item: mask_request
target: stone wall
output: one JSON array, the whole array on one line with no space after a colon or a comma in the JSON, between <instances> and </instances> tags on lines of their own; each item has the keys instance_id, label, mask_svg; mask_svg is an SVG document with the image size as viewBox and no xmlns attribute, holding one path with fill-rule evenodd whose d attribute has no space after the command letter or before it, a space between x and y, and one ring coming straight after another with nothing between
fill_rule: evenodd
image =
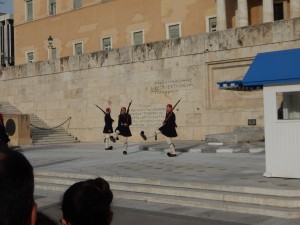
<instances>
[{"instance_id":1,"label":"stone wall","mask_svg":"<svg viewBox=\"0 0 300 225\"><path fill-rule=\"evenodd\" d=\"M134 136L131 141L140 141L139 132L143 130L153 132L162 123L165 113L164 108L167 103L175 103L179 98L183 98L176 111L179 139L189 140L193 139L202 140L206 134L225 132L229 132L238 126L247 126L248 119L257 119L257 126L263 126L263 103L261 91L245 92L239 92L219 90L216 83L220 81L236 79L242 79L257 53L300 47L300 19L296 19L248 27L187 37L176 40L164 41L118 49L62 58L56 60L39 62L2 69L0 76L0 101L8 101L25 113L34 113L51 126L59 124L70 116L73 118L67 130L82 141L102 141L103 115L93 104L97 104L103 108L112 107L112 117L116 120L121 106L127 106L130 100L134 100L130 111L133 118L132 132Z\"/></svg>"}]
</instances>

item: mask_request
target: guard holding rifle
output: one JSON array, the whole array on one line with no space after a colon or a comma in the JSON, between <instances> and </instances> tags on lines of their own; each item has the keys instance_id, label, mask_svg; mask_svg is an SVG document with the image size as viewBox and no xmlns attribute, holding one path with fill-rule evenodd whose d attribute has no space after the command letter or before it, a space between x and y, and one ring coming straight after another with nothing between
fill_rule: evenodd
<instances>
[{"instance_id":1,"label":"guard holding rifle","mask_svg":"<svg viewBox=\"0 0 300 225\"><path fill-rule=\"evenodd\" d=\"M111 110L110 108L106 108L106 111L105 111L100 107L97 105L96 105L105 115L104 119L105 123L104 130L103 128L103 132L105 135L105 140L104 138L105 146L105 150L112 150L113 148L113 146L110 146L110 141L111 139L114 143L115 141L115 140L111 134L113 133L112 123L115 121L111 118Z\"/></svg>"},{"instance_id":2,"label":"guard holding rifle","mask_svg":"<svg viewBox=\"0 0 300 225\"><path fill-rule=\"evenodd\" d=\"M111 117L111 110L110 108L106 108L106 112L104 120L105 120L105 125L103 131L103 132L105 135L105 150L112 150L113 148L113 146L109 146L110 139L114 139L113 138L111 135L113 132L112 124L114 121Z\"/></svg>"},{"instance_id":3,"label":"guard holding rifle","mask_svg":"<svg viewBox=\"0 0 300 225\"><path fill-rule=\"evenodd\" d=\"M130 125L132 124L131 115L129 114L129 110L132 102L130 102L126 112L126 108L124 107L121 108L121 110L118 121L118 126L115 131L114 137L112 138L117 139L118 137L119 134L125 138L124 144L124 148L125 148L123 152L124 155L127 155L128 143L128 137L131 137L132 135L130 129Z\"/></svg>"},{"instance_id":4,"label":"guard holding rifle","mask_svg":"<svg viewBox=\"0 0 300 225\"><path fill-rule=\"evenodd\" d=\"M173 143L172 139L175 137L177 137L176 126L177 128L176 121L176 117L174 113L174 110L177 105L180 101L182 99L180 99L173 108L171 104L168 104L166 107L166 116L162 126L156 131L155 130L154 135L149 137L154 137L156 138L159 133L162 133L166 138L167 144L169 145L170 151L166 154L170 157L175 157L177 156L174 143ZM144 140L147 140L147 138L143 130L140 134Z\"/></svg>"}]
</instances>

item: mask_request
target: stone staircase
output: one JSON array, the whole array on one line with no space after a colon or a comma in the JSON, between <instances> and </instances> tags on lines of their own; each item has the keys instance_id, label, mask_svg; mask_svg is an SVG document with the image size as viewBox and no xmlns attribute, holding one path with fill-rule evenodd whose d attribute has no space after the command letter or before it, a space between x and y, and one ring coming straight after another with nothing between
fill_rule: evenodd
<instances>
[{"instance_id":1,"label":"stone staircase","mask_svg":"<svg viewBox=\"0 0 300 225\"><path fill-rule=\"evenodd\" d=\"M45 123L35 115L34 114L30 114L31 132L32 139L33 141L33 145L42 145L55 144L74 143L79 142L76 138L72 136L66 131L62 128L58 128L52 129ZM23 114L18 109L14 107L10 104L6 102L0 102L0 112L4 114Z\"/></svg>"},{"instance_id":2,"label":"stone staircase","mask_svg":"<svg viewBox=\"0 0 300 225\"><path fill-rule=\"evenodd\" d=\"M133 200L158 203L191 207L217 210L229 212L245 213L284 218L300 218L300 190L283 190L263 188L247 187L191 182L160 180L128 177L110 176L101 176L110 183L115 199ZM62 193L71 185L77 181L96 178L92 175L77 174L43 171L35 171L35 190L50 191Z\"/></svg>"},{"instance_id":3,"label":"stone staircase","mask_svg":"<svg viewBox=\"0 0 300 225\"><path fill-rule=\"evenodd\" d=\"M234 131L230 133L212 134L206 135L205 140L206 143L213 143L232 144L236 144L241 143L252 142L263 141L264 139L264 128L262 127L239 127L234 130Z\"/></svg>"}]
</instances>

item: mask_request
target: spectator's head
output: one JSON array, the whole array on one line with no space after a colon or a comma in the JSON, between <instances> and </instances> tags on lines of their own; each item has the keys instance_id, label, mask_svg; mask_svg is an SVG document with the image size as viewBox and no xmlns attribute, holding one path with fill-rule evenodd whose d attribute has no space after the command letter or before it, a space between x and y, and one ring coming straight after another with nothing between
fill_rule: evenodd
<instances>
[{"instance_id":1,"label":"spectator's head","mask_svg":"<svg viewBox=\"0 0 300 225\"><path fill-rule=\"evenodd\" d=\"M0 149L0 225L34 225L36 221L36 206L33 195L34 193L34 184L33 169L31 165L25 157L20 153L12 150L8 150Z\"/></svg>"},{"instance_id":2,"label":"spectator's head","mask_svg":"<svg viewBox=\"0 0 300 225\"><path fill-rule=\"evenodd\" d=\"M67 225L108 225L111 223L113 214L110 206L113 198L113 194L107 181L101 178L96 178L98 179L84 181L73 184L64 194L62 202L62 209L63 215L62 224Z\"/></svg>"},{"instance_id":3,"label":"spectator's head","mask_svg":"<svg viewBox=\"0 0 300 225\"><path fill-rule=\"evenodd\" d=\"M34 225L57 225L57 223L52 219L45 214L41 212L37 212L37 217L36 224Z\"/></svg>"}]
</instances>

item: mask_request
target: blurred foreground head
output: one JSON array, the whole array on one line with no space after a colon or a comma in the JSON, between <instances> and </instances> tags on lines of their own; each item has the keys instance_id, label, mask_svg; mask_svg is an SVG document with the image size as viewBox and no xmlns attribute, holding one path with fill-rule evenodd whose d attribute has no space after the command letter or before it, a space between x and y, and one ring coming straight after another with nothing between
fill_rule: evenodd
<instances>
[{"instance_id":1,"label":"blurred foreground head","mask_svg":"<svg viewBox=\"0 0 300 225\"><path fill-rule=\"evenodd\" d=\"M33 169L31 165L24 155L18 152L12 150L6 149L0 147L0 225L34 225L36 221L36 205L34 201L34 182Z\"/></svg>"},{"instance_id":2,"label":"blurred foreground head","mask_svg":"<svg viewBox=\"0 0 300 225\"><path fill-rule=\"evenodd\" d=\"M63 215L62 224L67 225L107 225L111 224L113 214L111 210L111 205L113 198L113 194L107 181L101 178L96 178L96 179L79 182L74 184L64 193L62 203L62 209Z\"/></svg>"}]
</instances>

